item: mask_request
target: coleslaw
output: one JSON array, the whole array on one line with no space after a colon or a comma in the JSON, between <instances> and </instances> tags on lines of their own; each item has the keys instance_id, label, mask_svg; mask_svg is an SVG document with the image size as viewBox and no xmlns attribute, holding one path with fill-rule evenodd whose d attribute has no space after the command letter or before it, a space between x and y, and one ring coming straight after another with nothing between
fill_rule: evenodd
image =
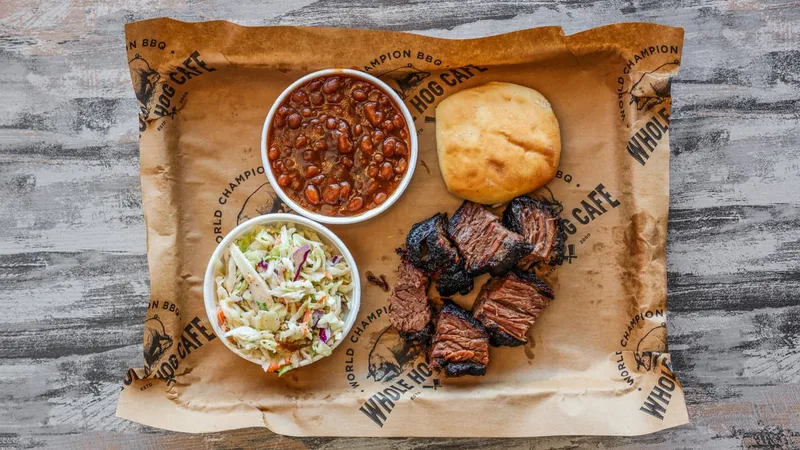
<instances>
[{"instance_id":1,"label":"coleslaw","mask_svg":"<svg viewBox=\"0 0 800 450\"><path fill-rule=\"evenodd\" d=\"M217 318L226 338L245 355L261 361L263 370L281 375L294 368L310 363L317 355L328 356L333 346L343 338L343 319L350 306L352 294L352 272L346 260L312 231L290 224L259 226L235 240L216 262L215 279L218 305Z\"/></svg>"}]
</instances>

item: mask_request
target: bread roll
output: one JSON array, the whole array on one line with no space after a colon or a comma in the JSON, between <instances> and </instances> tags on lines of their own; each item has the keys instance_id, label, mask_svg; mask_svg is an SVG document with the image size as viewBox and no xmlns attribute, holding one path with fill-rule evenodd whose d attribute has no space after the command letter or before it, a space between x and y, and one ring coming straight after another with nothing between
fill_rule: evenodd
<instances>
[{"instance_id":1,"label":"bread roll","mask_svg":"<svg viewBox=\"0 0 800 450\"><path fill-rule=\"evenodd\" d=\"M530 192L546 184L554 178L559 164L561 147L559 124L547 99L537 91L523 86L501 82L492 82L459 92L443 100L436 109L436 129L438 160L444 180L450 192L465 199L484 204L504 203L519 195Z\"/></svg>"}]
</instances>

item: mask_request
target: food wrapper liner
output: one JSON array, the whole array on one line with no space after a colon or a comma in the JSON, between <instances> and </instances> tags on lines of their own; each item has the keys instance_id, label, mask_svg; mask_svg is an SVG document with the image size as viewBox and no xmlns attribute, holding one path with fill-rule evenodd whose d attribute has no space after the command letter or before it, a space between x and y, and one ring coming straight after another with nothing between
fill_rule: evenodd
<instances>
[{"instance_id":1,"label":"food wrapper liner","mask_svg":"<svg viewBox=\"0 0 800 450\"><path fill-rule=\"evenodd\" d=\"M682 54L683 29L640 23L615 24L568 36L558 27L537 28L478 39L450 40L397 32L297 27L243 27L228 22L184 23L166 18L127 24L125 42L134 91L139 104L141 176L152 297L144 320L143 365L126 373L116 415L155 427L186 432L206 432L260 426L282 434L300 436L454 436L641 435L688 422L684 393L671 366L667 345L668 328L666 258L669 182L670 80L677 74ZM419 160L410 185L397 203L376 218L356 225L330 227L349 247L359 266L363 290L359 316L352 331L330 357L279 377L231 353L213 332L203 304L203 277L210 255L223 236L241 222L258 215L288 210L268 184L260 156L261 130L269 108L282 90L303 74L330 67L354 68L375 75L395 89L413 114L419 141ZM446 96L493 80L534 87L549 100L561 125L562 158L556 179L530 195L557 203L567 224L568 238L564 263L539 273L555 290L555 299L531 328L526 346L491 349L486 377L447 378L427 365L422 348L404 342L389 324L388 293L366 279L367 270L394 283L399 259L395 252L413 224L441 211L452 214L462 201L447 192L438 167L435 137L435 107ZM482 276L471 294L453 300L469 309L486 276Z\"/></svg>"}]
</instances>

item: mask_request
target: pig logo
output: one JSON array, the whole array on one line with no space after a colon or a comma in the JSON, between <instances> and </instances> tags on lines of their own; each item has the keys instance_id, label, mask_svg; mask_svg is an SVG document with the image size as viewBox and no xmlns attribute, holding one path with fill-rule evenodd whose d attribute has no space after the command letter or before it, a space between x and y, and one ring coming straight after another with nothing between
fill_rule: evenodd
<instances>
[{"instance_id":1,"label":"pig logo","mask_svg":"<svg viewBox=\"0 0 800 450\"><path fill-rule=\"evenodd\" d=\"M246 198L244 203L237 216L237 225L238 225L252 218L265 214L283 212L290 212L286 204L282 202L275 192L268 183L264 183Z\"/></svg>"},{"instance_id":2,"label":"pig logo","mask_svg":"<svg viewBox=\"0 0 800 450\"><path fill-rule=\"evenodd\" d=\"M400 336L397 330L393 326L389 326L381 332L369 354L368 359L369 368L367 378L370 378L377 382L389 382L407 370L413 368L413 363L423 351L423 347L419 344L406 342Z\"/></svg>"},{"instance_id":3,"label":"pig logo","mask_svg":"<svg viewBox=\"0 0 800 450\"><path fill-rule=\"evenodd\" d=\"M150 104L154 97L156 84L160 79L160 74L151 68L148 62L137 53L132 60L129 61L129 65L133 86L140 108L140 131L144 131L146 127L146 119L148 118L150 110Z\"/></svg>"},{"instance_id":4,"label":"pig logo","mask_svg":"<svg viewBox=\"0 0 800 450\"><path fill-rule=\"evenodd\" d=\"M644 369L648 371L653 369L661 351L666 350L666 343L665 339L666 333L666 322L660 325L655 327L646 333L640 340L636 347L635 358L637 365L637 370Z\"/></svg>"},{"instance_id":5,"label":"pig logo","mask_svg":"<svg viewBox=\"0 0 800 450\"><path fill-rule=\"evenodd\" d=\"M539 196L530 196L533 198L549 205L554 208L555 212L560 215L563 211L563 204L555 198L555 196L550 188L545 186L540 189L544 189Z\"/></svg>"},{"instance_id":6,"label":"pig logo","mask_svg":"<svg viewBox=\"0 0 800 450\"><path fill-rule=\"evenodd\" d=\"M411 63L406 66L388 71L378 76L383 81L387 84L404 100L427 78L432 74L429 72L422 71L416 68Z\"/></svg>"},{"instance_id":7,"label":"pig logo","mask_svg":"<svg viewBox=\"0 0 800 450\"><path fill-rule=\"evenodd\" d=\"M630 104L636 104L637 110L642 111L648 111L665 102L670 97L670 93L672 74L676 73L679 65L679 61L666 63L651 71L645 72L632 86L629 93L631 97Z\"/></svg>"},{"instance_id":8,"label":"pig logo","mask_svg":"<svg viewBox=\"0 0 800 450\"><path fill-rule=\"evenodd\" d=\"M145 321L145 339L143 352L147 370L159 360L173 344L173 339L167 335L165 328L158 315L154 315L153 317Z\"/></svg>"}]
</instances>

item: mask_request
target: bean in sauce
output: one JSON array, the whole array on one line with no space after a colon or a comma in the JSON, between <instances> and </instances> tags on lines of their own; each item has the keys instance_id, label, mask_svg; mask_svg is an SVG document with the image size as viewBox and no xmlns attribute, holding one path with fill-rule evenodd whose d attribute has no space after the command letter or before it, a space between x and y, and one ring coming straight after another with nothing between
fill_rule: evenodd
<instances>
[{"instance_id":1,"label":"bean in sauce","mask_svg":"<svg viewBox=\"0 0 800 450\"><path fill-rule=\"evenodd\" d=\"M378 87L366 81L347 76L336 75L317 78L292 92L278 108L274 117L268 147L268 157L271 169L287 195L304 208L327 216L350 216L360 214L385 202L398 185L408 167L409 130L400 110Z\"/></svg>"}]
</instances>

